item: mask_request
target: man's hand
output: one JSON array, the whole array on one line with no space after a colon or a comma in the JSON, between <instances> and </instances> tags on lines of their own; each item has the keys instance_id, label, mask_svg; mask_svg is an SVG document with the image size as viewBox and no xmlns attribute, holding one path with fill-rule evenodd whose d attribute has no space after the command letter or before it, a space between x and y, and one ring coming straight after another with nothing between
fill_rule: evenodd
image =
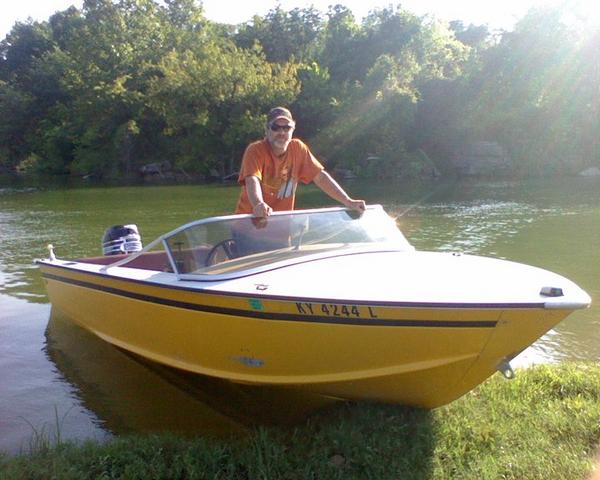
<instances>
[{"instance_id":1,"label":"man's hand","mask_svg":"<svg viewBox=\"0 0 600 480\"><path fill-rule=\"evenodd\" d=\"M272 212L272 208L267 204L263 201L256 204L253 208L253 214L255 217L262 218L270 216Z\"/></svg>"},{"instance_id":2,"label":"man's hand","mask_svg":"<svg viewBox=\"0 0 600 480\"><path fill-rule=\"evenodd\" d=\"M245 186L249 201L253 205L252 210L252 214L257 218L266 218L273 212L272 208L263 200L262 189L259 178L251 175L245 178Z\"/></svg>"},{"instance_id":3,"label":"man's hand","mask_svg":"<svg viewBox=\"0 0 600 480\"><path fill-rule=\"evenodd\" d=\"M366 204L364 200L361 200L349 199L344 203L346 207L359 212L364 212L366 208Z\"/></svg>"}]
</instances>

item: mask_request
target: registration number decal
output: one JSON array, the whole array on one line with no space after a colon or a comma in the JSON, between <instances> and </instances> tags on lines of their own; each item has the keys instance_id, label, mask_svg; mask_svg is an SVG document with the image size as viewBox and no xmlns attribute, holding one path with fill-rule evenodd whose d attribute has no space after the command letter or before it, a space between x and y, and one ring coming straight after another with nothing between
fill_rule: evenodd
<instances>
[{"instance_id":1,"label":"registration number decal","mask_svg":"<svg viewBox=\"0 0 600 480\"><path fill-rule=\"evenodd\" d=\"M334 317L349 318L378 318L374 307L343 304L313 303L309 302L296 302L296 307L299 314L306 315Z\"/></svg>"}]
</instances>

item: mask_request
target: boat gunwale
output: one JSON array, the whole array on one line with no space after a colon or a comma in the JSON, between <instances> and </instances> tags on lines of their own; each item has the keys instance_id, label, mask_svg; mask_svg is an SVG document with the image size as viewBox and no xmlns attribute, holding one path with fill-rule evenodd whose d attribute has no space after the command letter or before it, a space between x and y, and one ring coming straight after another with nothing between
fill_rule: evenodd
<instances>
[{"instance_id":1,"label":"boat gunwale","mask_svg":"<svg viewBox=\"0 0 600 480\"><path fill-rule=\"evenodd\" d=\"M371 318L357 318L298 314L216 306L176 300L127 291L112 287L101 286L74 279L68 279L50 274L44 274L45 278L68 284L99 291L110 294L161 305L195 311L262 320L303 322L315 324L330 324L366 327L405 327L428 328L495 328L499 320L433 320L411 319ZM398 308L388 304L377 305L359 302L360 307L379 307ZM287 299L277 298L276 300L289 302L310 301L310 299ZM314 303L331 303L321 300ZM240 294L239 297L246 298L245 294ZM495 308L491 310L503 310Z\"/></svg>"},{"instance_id":2,"label":"boat gunwale","mask_svg":"<svg viewBox=\"0 0 600 480\"><path fill-rule=\"evenodd\" d=\"M57 265L47 260L36 260L39 264L49 267L94 277L99 277L116 281L170 290L190 292L211 295L267 300L291 302L306 302L342 305L350 303L360 305L378 307L401 308L460 309L504 310L509 309L513 310L524 309L547 309L547 301L533 302L424 302L390 301L355 299L348 299L312 297L304 297L268 294L264 292L249 293L217 290L201 287L184 286L118 276L99 271L80 270L70 265ZM43 278L51 278L58 281L75 280L68 277L64 277L42 272ZM176 278L176 274L160 272L166 275L170 275ZM103 287L93 283L87 288L93 288L94 286ZM582 304L581 308L586 308Z\"/></svg>"}]
</instances>

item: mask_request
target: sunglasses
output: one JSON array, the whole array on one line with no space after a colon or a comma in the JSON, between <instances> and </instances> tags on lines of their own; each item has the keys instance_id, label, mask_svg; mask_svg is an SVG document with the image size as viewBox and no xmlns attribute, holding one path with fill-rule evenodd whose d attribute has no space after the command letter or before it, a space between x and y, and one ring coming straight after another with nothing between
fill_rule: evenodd
<instances>
[{"instance_id":1,"label":"sunglasses","mask_svg":"<svg viewBox=\"0 0 600 480\"><path fill-rule=\"evenodd\" d=\"M283 131L287 132L291 131L294 127L293 125L282 125L273 124L269 125L269 127L270 130L275 132L279 131Z\"/></svg>"}]
</instances>

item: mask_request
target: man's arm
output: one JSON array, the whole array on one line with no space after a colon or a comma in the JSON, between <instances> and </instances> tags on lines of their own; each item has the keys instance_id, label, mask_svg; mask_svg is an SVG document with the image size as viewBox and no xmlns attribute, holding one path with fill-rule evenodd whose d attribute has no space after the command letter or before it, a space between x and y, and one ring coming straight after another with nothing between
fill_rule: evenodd
<instances>
[{"instance_id":1,"label":"man's arm","mask_svg":"<svg viewBox=\"0 0 600 480\"><path fill-rule=\"evenodd\" d=\"M264 202L260 181L258 177L250 175L244 179L246 191L252 208L253 214L256 217L268 217L272 212L272 208L268 204Z\"/></svg>"},{"instance_id":2,"label":"man's arm","mask_svg":"<svg viewBox=\"0 0 600 480\"><path fill-rule=\"evenodd\" d=\"M365 200L357 200L350 198L344 190L326 171L322 170L313 180L316 185L324 192L333 199L354 210L360 211L364 211L366 207Z\"/></svg>"}]
</instances>

